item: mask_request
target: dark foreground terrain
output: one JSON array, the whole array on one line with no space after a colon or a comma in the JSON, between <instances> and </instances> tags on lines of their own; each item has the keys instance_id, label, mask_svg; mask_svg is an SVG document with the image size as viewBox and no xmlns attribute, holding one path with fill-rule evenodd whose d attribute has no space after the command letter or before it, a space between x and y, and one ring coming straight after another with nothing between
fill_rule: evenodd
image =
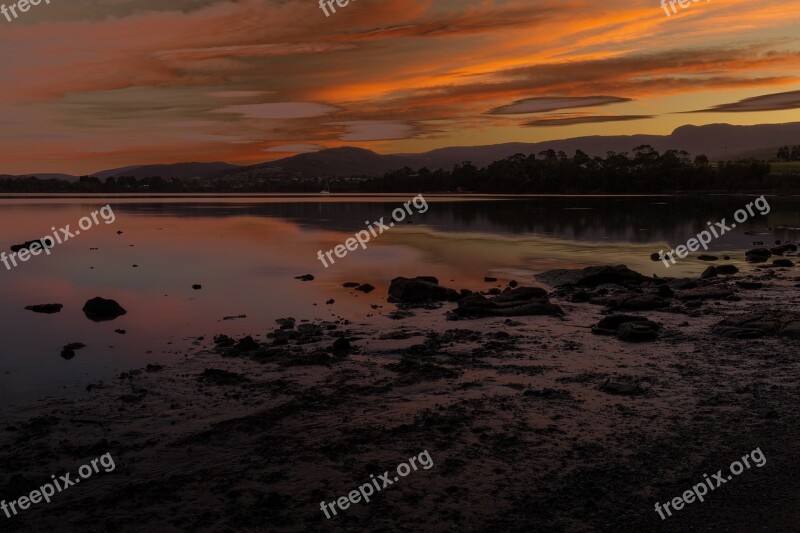
<instances>
[{"instance_id":1,"label":"dark foreground terrain","mask_svg":"<svg viewBox=\"0 0 800 533\"><path fill-rule=\"evenodd\" d=\"M287 319L245 339L205 336L181 363L126 372L112 382L91 384L85 397L75 400L47 399L4 414L0 437L0 496L10 501L106 452L114 456L115 470L100 473L9 519L0 513L0 530L13 531L457 531L795 531L800 512L800 421L797 407L800 396L800 289L794 267L755 266L739 261L740 272L728 276L710 270L701 280L652 279L619 267L548 273L504 292L510 280L500 280L488 298L446 290L433 279L399 281L392 289L393 300L362 323L313 323ZM764 467L752 467L662 522L653 507L667 502L758 447L767 459ZM427 449L434 466L413 471L372 498L326 519L319 502L332 502L387 470L395 477L395 467Z\"/></svg>"}]
</instances>

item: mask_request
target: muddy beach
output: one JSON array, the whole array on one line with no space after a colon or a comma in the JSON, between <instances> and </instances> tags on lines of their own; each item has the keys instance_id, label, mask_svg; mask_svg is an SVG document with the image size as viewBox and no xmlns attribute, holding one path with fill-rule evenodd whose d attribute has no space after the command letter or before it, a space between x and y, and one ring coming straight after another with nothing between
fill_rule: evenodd
<instances>
[{"instance_id":1,"label":"muddy beach","mask_svg":"<svg viewBox=\"0 0 800 533\"><path fill-rule=\"evenodd\" d=\"M363 322L312 322L290 316L240 339L208 332L180 362L150 365L89 386L83 398L46 398L3 413L1 492L7 500L27 494L56 474L73 471L90 459L110 452L117 466L40 504L0 521L3 531L32 531L63 527L91 531L208 530L229 531L386 530L417 531L790 531L800 502L797 490L798 414L798 280L792 267L747 264L730 276L710 270L695 280L647 278L622 266L548 272L536 278L484 282L482 291L455 290L433 278L398 278L388 289L388 301ZM767 464L749 469L705 497L662 520L654 510L655 502L667 502L755 448L762 450ZM434 466L415 471L328 519L320 508L427 449Z\"/></svg>"}]
</instances>

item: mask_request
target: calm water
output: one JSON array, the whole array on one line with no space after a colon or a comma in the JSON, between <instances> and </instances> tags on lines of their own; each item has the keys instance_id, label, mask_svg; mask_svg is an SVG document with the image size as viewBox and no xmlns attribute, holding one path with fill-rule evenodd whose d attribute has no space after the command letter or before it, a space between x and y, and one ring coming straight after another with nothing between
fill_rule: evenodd
<instances>
[{"instance_id":1,"label":"calm water","mask_svg":"<svg viewBox=\"0 0 800 533\"><path fill-rule=\"evenodd\" d=\"M323 197L318 195L232 198L136 197L26 199L0 198L0 247L9 253L9 246L48 234L50 226L76 228L78 219L110 203L117 220L100 224L53 248L51 256L39 255L9 271L0 263L0 318L5 346L0 356L0 400L7 402L33 396L82 394L87 384L148 363L173 360L202 347L191 344L198 336L206 336L205 345L215 333L264 335L274 328L274 319L285 316L329 320L340 316L356 320L374 311L370 304L384 304L389 281L396 276L433 275L453 288L485 288L484 275L521 279L547 269L623 263L643 273L674 276L699 273L707 266L691 256L668 270L649 259L650 253L684 243L706 227L706 222L728 219L754 197L595 197L463 198L427 196L428 212L412 216L413 224L400 224L369 242L367 250L357 249L326 270L317 259L317 250L330 250L364 227L364 222L386 217L412 195ZM799 240L799 197L770 197L771 213L754 217L710 245L715 253L740 253L756 241ZM129 313L110 322L91 322L80 312L85 301L96 296L116 299ZM46 316L23 310L27 304L64 303L61 313ZM367 296L341 287L345 281L371 283L378 289ZM60 358L61 347L73 341L87 344L71 361ZM305 283L292 278L310 272L317 280ZM222 320L240 314L248 318Z\"/></svg>"}]
</instances>

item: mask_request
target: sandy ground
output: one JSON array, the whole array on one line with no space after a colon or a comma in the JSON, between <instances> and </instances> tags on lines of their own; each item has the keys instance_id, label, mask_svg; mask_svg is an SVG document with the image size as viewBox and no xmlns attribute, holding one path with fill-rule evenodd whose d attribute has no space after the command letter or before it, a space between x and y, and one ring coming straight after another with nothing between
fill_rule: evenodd
<instances>
[{"instance_id":1,"label":"sandy ground","mask_svg":"<svg viewBox=\"0 0 800 533\"><path fill-rule=\"evenodd\" d=\"M564 318L541 316L447 321L443 313L456 305L414 310L412 316L399 320L387 318L392 304L362 323L341 325L308 343L263 348L234 355L214 347L212 331L181 363L123 373L115 382L96 384L82 399L45 399L3 414L0 430L0 495L9 502L51 480L107 452L113 456L116 469L98 474L9 519L0 513L0 530L7 531L596 531L795 531L800 512L800 424L797 407L800 396L800 340L776 337L734 341L711 331L721 319L758 308L797 313L800 290L791 270L754 271L752 279L765 278L764 289L738 291L741 301L708 301L692 310L635 312L663 325L658 341L630 344L589 330L602 316L602 306L551 299L566 311ZM766 465L752 468L662 521L653 506L672 499L758 447L766 457ZM373 497L327 519L320 509L320 501L332 502L388 470L394 478L396 466L425 450L430 454L434 467L413 471ZM348 338L353 347L346 352L325 353L339 335ZM638 385L630 394L615 394L603 385L608 382ZM278 326L266 325L257 340Z\"/></svg>"}]
</instances>

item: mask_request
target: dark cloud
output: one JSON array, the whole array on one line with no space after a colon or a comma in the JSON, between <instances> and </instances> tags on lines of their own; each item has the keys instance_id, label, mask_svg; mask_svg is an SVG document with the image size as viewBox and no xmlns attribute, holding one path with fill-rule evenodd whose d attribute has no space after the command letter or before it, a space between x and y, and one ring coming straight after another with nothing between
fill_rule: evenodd
<instances>
[{"instance_id":1,"label":"dark cloud","mask_svg":"<svg viewBox=\"0 0 800 533\"><path fill-rule=\"evenodd\" d=\"M563 97L553 96L546 97L534 97L516 101L512 104L495 108L488 113L501 115L508 114L524 114L565 109L585 107L599 106L632 101L633 99L610 96Z\"/></svg>"},{"instance_id":2,"label":"dark cloud","mask_svg":"<svg viewBox=\"0 0 800 533\"><path fill-rule=\"evenodd\" d=\"M800 91L789 91L791 92L775 93L753 97L741 100L737 102L718 105L707 109L692 111L689 113L720 112L745 112L768 111L793 109L800 108Z\"/></svg>"},{"instance_id":3,"label":"dark cloud","mask_svg":"<svg viewBox=\"0 0 800 533\"><path fill-rule=\"evenodd\" d=\"M608 115L606 116L586 116L555 118L544 118L526 122L521 125L525 126L560 126L590 123L597 123L636 120L654 118L652 115Z\"/></svg>"}]
</instances>

